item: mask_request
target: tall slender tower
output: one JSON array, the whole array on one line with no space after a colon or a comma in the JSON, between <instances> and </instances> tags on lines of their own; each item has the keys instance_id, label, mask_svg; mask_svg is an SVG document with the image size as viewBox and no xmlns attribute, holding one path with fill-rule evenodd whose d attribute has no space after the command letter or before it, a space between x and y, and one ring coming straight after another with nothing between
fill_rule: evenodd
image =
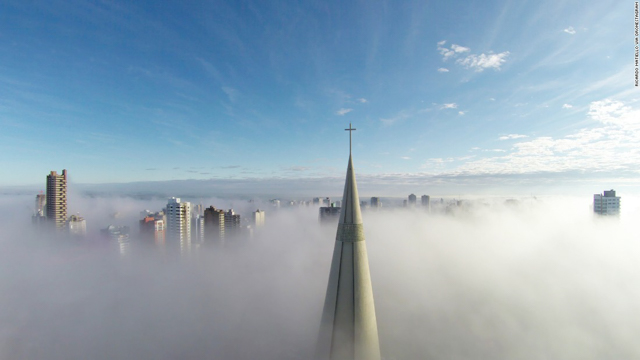
<instances>
[{"instance_id":1,"label":"tall slender tower","mask_svg":"<svg viewBox=\"0 0 640 360\"><path fill-rule=\"evenodd\" d=\"M380 360L379 342L373 295L359 199L351 154L351 131L355 130L350 126L350 142L350 153L343 196L343 200L334 249L317 347L317 359L331 359Z\"/></svg>"},{"instance_id":2,"label":"tall slender tower","mask_svg":"<svg viewBox=\"0 0 640 360\"><path fill-rule=\"evenodd\" d=\"M58 175L56 171L52 171L47 177L46 200L46 214L47 220L51 222L57 229L61 230L66 228L67 214L67 170L63 170L62 175Z\"/></svg>"}]
</instances>

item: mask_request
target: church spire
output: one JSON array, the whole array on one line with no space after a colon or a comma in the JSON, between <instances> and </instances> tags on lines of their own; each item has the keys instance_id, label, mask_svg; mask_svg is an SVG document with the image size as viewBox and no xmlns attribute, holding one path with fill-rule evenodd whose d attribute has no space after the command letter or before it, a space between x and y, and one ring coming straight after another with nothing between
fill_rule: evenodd
<instances>
[{"instance_id":1,"label":"church spire","mask_svg":"<svg viewBox=\"0 0 640 360\"><path fill-rule=\"evenodd\" d=\"M342 359L373 360L380 359L379 341L371 281L358 193L352 158L350 153L347 171L340 218L337 231L336 238L326 295L317 350L319 359Z\"/></svg>"}]
</instances>

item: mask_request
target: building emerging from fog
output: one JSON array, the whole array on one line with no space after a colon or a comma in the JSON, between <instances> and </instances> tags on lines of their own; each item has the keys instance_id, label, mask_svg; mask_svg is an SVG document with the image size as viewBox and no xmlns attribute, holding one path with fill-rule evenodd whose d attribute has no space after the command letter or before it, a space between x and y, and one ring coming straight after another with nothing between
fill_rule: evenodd
<instances>
[{"instance_id":1,"label":"building emerging from fog","mask_svg":"<svg viewBox=\"0 0 640 360\"><path fill-rule=\"evenodd\" d=\"M85 236L86 234L86 222L84 218L79 216L80 215L71 215L68 222L68 226L69 234L73 236Z\"/></svg>"},{"instance_id":2,"label":"building emerging from fog","mask_svg":"<svg viewBox=\"0 0 640 360\"><path fill-rule=\"evenodd\" d=\"M152 213L147 210L140 214L143 215L143 219L139 223L140 228L140 233L142 238L148 240L153 239L156 244L160 245L165 243L165 239L166 223L167 222L165 213L163 212Z\"/></svg>"},{"instance_id":3,"label":"building emerging from fog","mask_svg":"<svg viewBox=\"0 0 640 360\"><path fill-rule=\"evenodd\" d=\"M413 207L415 207L417 202L417 198L415 194L410 194L408 197L408 206Z\"/></svg>"},{"instance_id":4,"label":"building emerging from fog","mask_svg":"<svg viewBox=\"0 0 640 360\"><path fill-rule=\"evenodd\" d=\"M606 191L602 194L595 194L593 208L594 206L594 213L601 215L619 215L620 209L620 197L616 196L616 192L612 189L613 190Z\"/></svg>"},{"instance_id":5,"label":"building emerging from fog","mask_svg":"<svg viewBox=\"0 0 640 360\"><path fill-rule=\"evenodd\" d=\"M233 209L229 209L224 215L225 238L232 238L238 235L240 231L241 227L241 219L240 215L235 213ZM279 200L278 203L279 205Z\"/></svg>"},{"instance_id":6,"label":"building emerging from fog","mask_svg":"<svg viewBox=\"0 0 640 360\"><path fill-rule=\"evenodd\" d=\"M253 219L253 223L256 228L264 226L265 220L265 213L263 210L257 209L256 211L252 213Z\"/></svg>"},{"instance_id":7,"label":"building emerging from fog","mask_svg":"<svg viewBox=\"0 0 640 360\"><path fill-rule=\"evenodd\" d=\"M345 184L342 209L340 215L321 323L316 355L318 359L337 359L380 360L379 341L373 295L358 192L351 155L350 154Z\"/></svg>"},{"instance_id":8,"label":"building emerging from fog","mask_svg":"<svg viewBox=\"0 0 640 360\"><path fill-rule=\"evenodd\" d=\"M180 242L181 247L190 245L191 237L191 204L188 202L181 202L180 198L171 197L166 207L167 227L167 236L170 242L176 240Z\"/></svg>"},{"instance_id":9,"label":"building emerging from fog","mask_svg":"<svg viewBox=\"0 0 640 360\"><path fill-rule=\"evenodd\" d=\"M377 209L381 207L381 205L382 205L379 197L371 197L370 201L370 205L372 209Z\"/></svg>"},{"instance_id":10,"label":"building emerging from fog","mask_svg":"<svg viewBox=\"0 0 640 360\"><path fill-rule=\"evenodd\" d=\"M225 234L225 212L212 206L210 206L204 210L204 231L206 242L209 242L221 244L224 242Z\"/></svg>"},{"instance_id":11,"label":"building emerging from fog","mask_svg":"<svg viewBox=\"0 0 640 360\"><path fill-rule=\"evenodd\" d=\"M56 171L52 171L47 177L46 200L46 218L56 229L61 230L65 229L67 225L67 170L63 170L62 175L58 175Z\"/></svg>"},{"instance_id":12,"label":"building emerging from fog","mask_svg":"<svg viewBox=\"0 0 640 360\"><path fill-rule=\"evenodd\" d=\"M430 197L427 195L422 195L421 198L421 205L424 207L429 208L430 204Z\"/></svg>"},{"instance_id":13,"label":"building emerging from fog","mask_svg":"<svg viewBox=\"0 0 640 360\"><path fill-rule=\"evenodd\" d=\"M326 223L337 222L339 219L340 214L341 210L341 207L331 206L327 207L320 207L319 210L319 219L320 223Z\"/></svg>"}]
</instances>

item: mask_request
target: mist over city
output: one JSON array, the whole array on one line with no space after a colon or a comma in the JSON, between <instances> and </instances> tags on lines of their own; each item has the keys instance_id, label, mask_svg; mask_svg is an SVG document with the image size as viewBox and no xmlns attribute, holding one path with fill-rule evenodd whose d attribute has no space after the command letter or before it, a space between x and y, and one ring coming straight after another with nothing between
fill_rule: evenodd
<instances>
[{"instance_id":1,"label":"mist over city","mask_svg":"<svg viewBox=\"0 0 640 360\"><path fill-rule=\"evenodd\" d=\"M189 2L54 0L43 2L7 0L0 7L0 359L312 359L316 360L485 359L640 359L640 241L640 78L640 7L639 2L470 0L448 1L238 1L204 0Z\"/></svg>"},{"instance_id":2,"label":"mist over city","mask_svg":"<svg viewBox=\"0 0 640 360\"><path fill-rule=\"evenodd\" d=\"M194 242L186 253L168 240L163 245L141 240L136 224L140 209L154 210L166 205L166 200L76 197L73 207L86 213L87 238L60 238L38 232L30 222L27 196L4 197L1 206L7 235L2 242L2 357L10 359L35 358L61 359L78 358L112 358L173 359L177 358L284 359L313 358L337 223L319 223L317 206L266 207L265 225L249 239L239 238L222 248ZM473 200L445 211L408 208L383 203L381 209L362 208L378 322L382 359L444 358L494 359L499 358L634 358L640 355L634 335L640 331L638 302L640 298L638 262L637 221L640 205L637 199L624 199L624 217L596 217L588 200L578 198L530 197L518 199L492 198ZM116 240L100 237L98 229L110 225L131 225L131 235L125 247ZM246 200L229 201L254 212Z\"/></svg>"}]
</instances>

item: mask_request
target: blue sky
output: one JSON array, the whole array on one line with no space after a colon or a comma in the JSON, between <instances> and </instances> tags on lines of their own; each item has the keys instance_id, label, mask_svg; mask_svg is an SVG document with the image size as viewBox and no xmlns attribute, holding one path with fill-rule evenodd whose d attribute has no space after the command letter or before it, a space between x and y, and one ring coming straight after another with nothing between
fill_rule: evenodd
<instances>
[{"instance_id":1,"label":"blue sky","mask_svg":"<svg viewBox=\"0 0 640 360\"><path fill-rule=\"evenodd\" d=\"M597 191L612 185L637 184L640 177L640 106L633 76L633 1L455 1L447 2L315 1L212 1L150 2L66 0L41 2L5 1L0 7L0 116L1 186L41 184L49 171L67 168L74 183L96 183L194 179L255 179L272 181L343 176L347 164L349 122L355 127L353 150L357 172L369 182L411 179L418 184L466 181L514 186L536 179L562 187L586 180Z\"/></svg>"}]
</instances>

